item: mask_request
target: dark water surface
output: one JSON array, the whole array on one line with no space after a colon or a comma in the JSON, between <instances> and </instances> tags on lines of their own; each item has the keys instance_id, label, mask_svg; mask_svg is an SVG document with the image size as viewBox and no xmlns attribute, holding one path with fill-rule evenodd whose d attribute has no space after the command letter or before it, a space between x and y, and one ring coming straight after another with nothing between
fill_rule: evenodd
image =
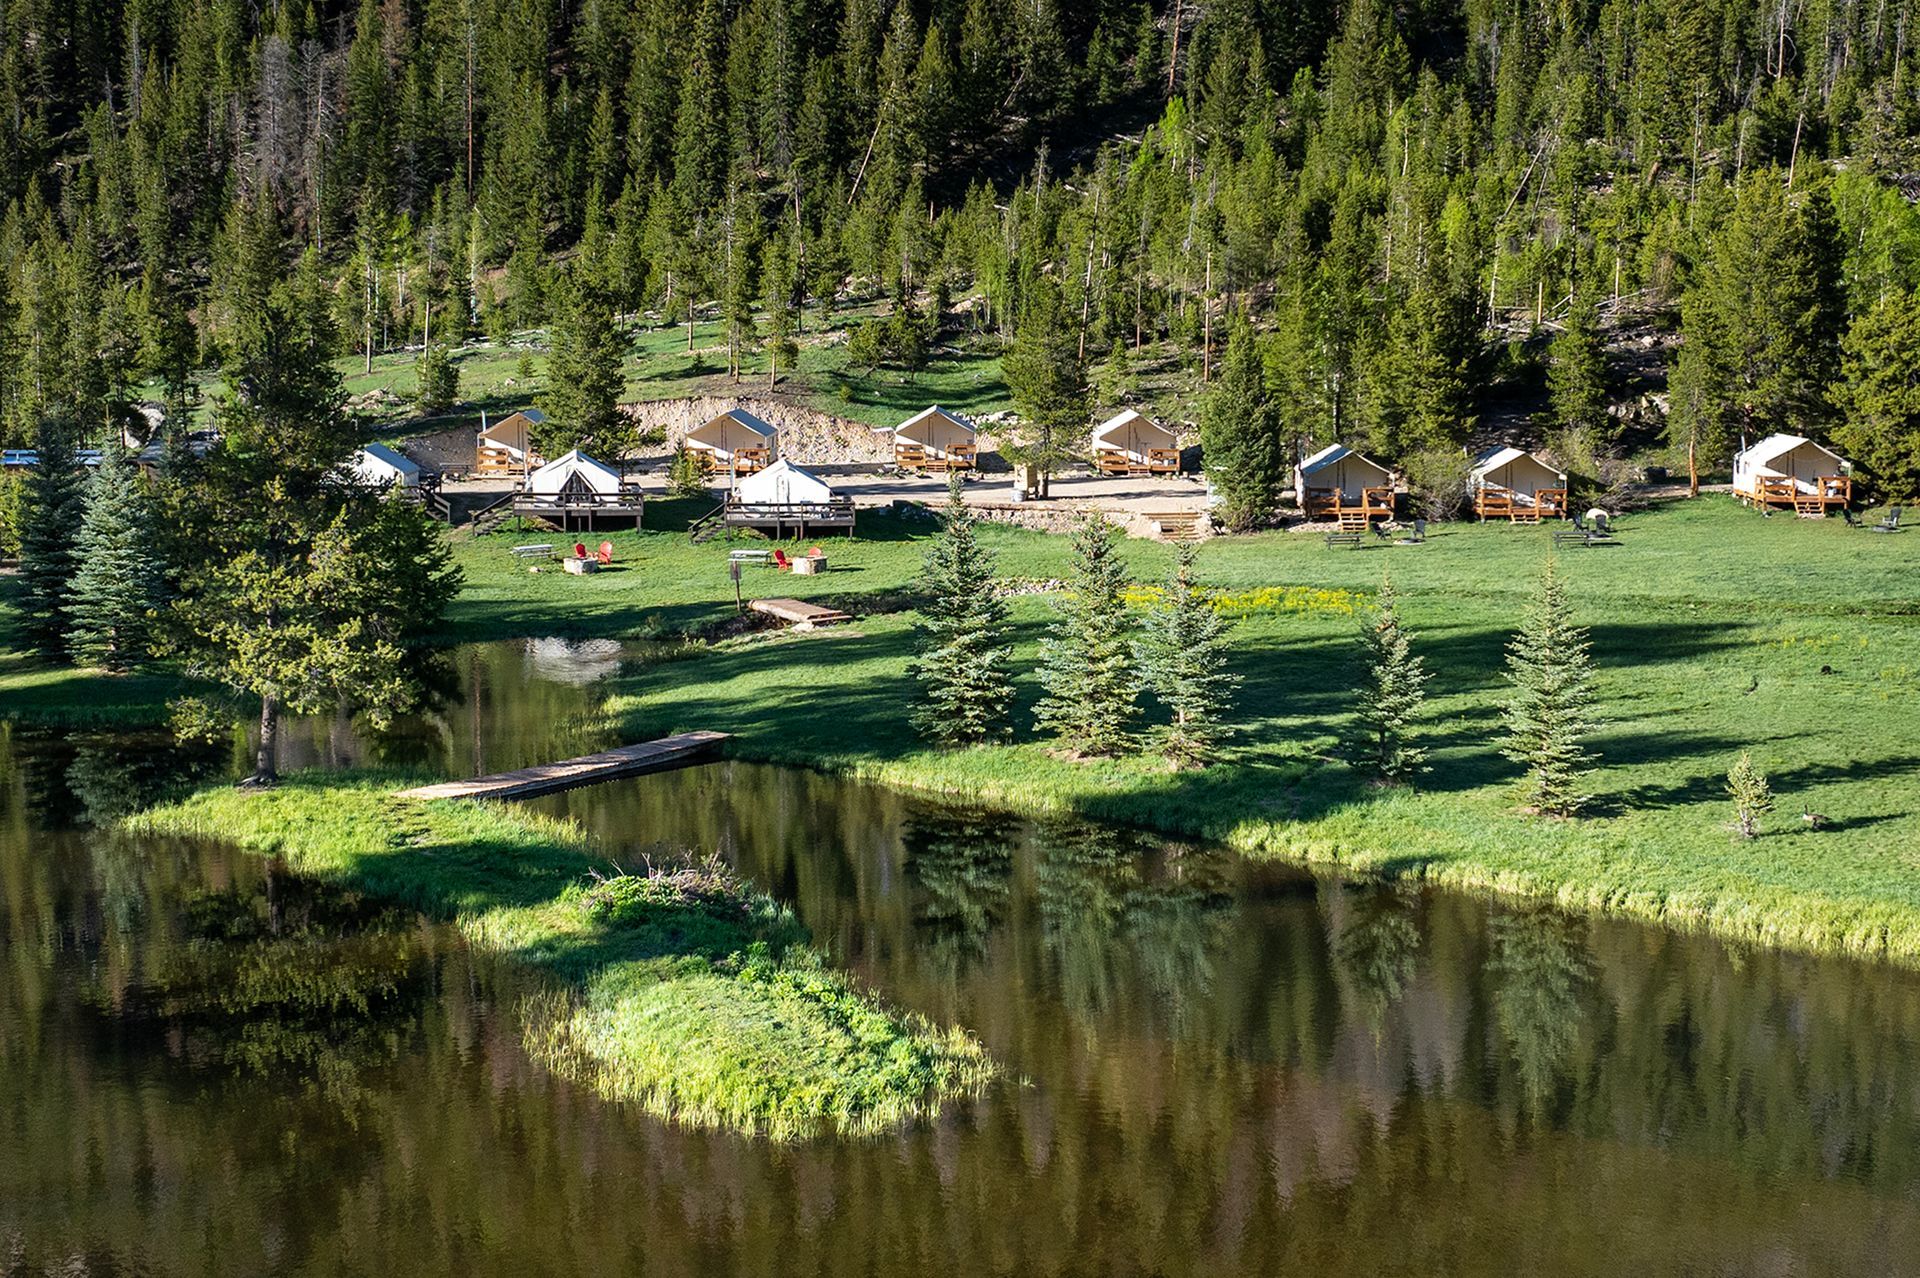
<instances>
[{"instance_id":1,"label":"dark water surface","mask_svg":"<svg viewBox=\"0 0 1920 1278\"><path fill-rule=\"evenodd\" d=\"M450 931L218 848L129 841L97 827L166 783L231 771L244 742L196 754L138 740L0 732L0 1274L525 1274L1913 1274L1920 1263L1920 975L1850 963L1751 952L1641 927L1386 885L1347 885L1137 833L955 810L799 772L726 763L575 792L535 805L579 818L619 857L715 849L793 907L833 957L895 1001L978 1033L1009 1075L978 1102L887 1138L787 1146L677 1130L548 1077L520 1050L515 972L466 950ZM373 739L342 722L301 724L291 752L315 765L412 764L459 773L512 766L602 744L593 679L618 658L607 650L495 645L458 654L459 691L437 715Z\"/></svg>"}]
</instances>

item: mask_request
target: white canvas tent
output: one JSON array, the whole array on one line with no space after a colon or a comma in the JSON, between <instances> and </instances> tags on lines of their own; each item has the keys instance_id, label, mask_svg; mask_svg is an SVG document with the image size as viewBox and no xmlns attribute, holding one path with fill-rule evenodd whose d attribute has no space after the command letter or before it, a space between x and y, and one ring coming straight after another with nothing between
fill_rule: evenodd
<instances>
[{"instance_id":1,"label":"white canvas tent","mask_svg":"<svg viewBox=\"0 0 1920 1278\"><path fill-rule=\"evenodd\" d=\"M908 419L894 430L896 452L903 446L920 449L925 457L946 460L952 450L961 450L968 456L977 445L977 430L969 421L936 405L923 410Z\"/></svg>"},{"instance_id":2,"label":"white canvas tent","mask_svg":"<svg viewBox=\"0 0 1920 1278\"><path fill-rule=\"evenodd\" d=\"M1310 492L1341 505L1361 505L1364 501L1367 489L1393 488L1393 471L1343 445L1333 444L1322 449L1302 461L1296 469L1295 480L1297 497L1303 508L1308 502Z\"/></svg>"},{"instance_id":3,"label":"white canvas tent","mask_svg":"<svg viewBox=\"0 0 1920 1278\"><path fill-rule=\"evenodd\" d=\"M350 466L358 482L373 487L395 486L402 488L413 488L419 486L421 474L419 465L391 447L378 443L370 443L356 452Z\"/></svg>"},{"instance_id":4,"label":"white canvas tent","mask_svg":"<svg viewBox=\"0 0 1920 1278\"><path fill-rule=\"evenodd\" d=\"M1749 497L1760 497L1763 480L1779 481L1781 486L1791 485L1793 493L1818 496L1823 492L1822 481L1843 476L1850 470L1850 463L1833 451L1807 438L1784 434L1774 434L1736 453L1734 464L1734 486L1736 493Z\"/></svg>"},{"instance_id":5,"label":"white canvas tent","mask_svg":"<svg viewBox=\"0 0 1920 1278\"><path fill-rule=\"evenodd\" d=\"M1092 440L1096 456L1105 453L1117 453L1121 458L1138 466L1145 466L1164 460L1164 452L1178 449L1178 438L1174 431L1158 424L1134 410L1128 409L1107 420L1094 430ZM1163 457L1154 457L1157 450Z\"/></svg>"},{"instance_id":6,"label":"white canvas tent","mask_svg":"<svg viewBox=\"0 0 1920 1278\"><path fill-rule=\"evenodd\" d=\"M741 407L729 409L690 431L684 441L691 451L707 454L719 469L735 469L738 462L763 465L775 455L779 434L774 427Z\"/></svg>"},{"instance_id":7,"label":"white canvas tent","mask_svg":"<svg viewBox=\"0 0 1920 1278\"><path fill-rule=\"evenodd\" d=\"M783 459L769 467L741 480L734 488L734 502L744 505L777 505L784 506L810 504L826 505L834 500L836 494L830 485L814 474Z\"/></svg>"},{"instance_id":8,"label":"white canvas tent","mask_svg":"<svg viewBox=\"0 0 1920 1278\"><path fill-rule=\"evenodd\" d=\"M530 427L544 423L544 414L535 408L519 411L490 424L484 419L476 443L476 468L483 473L521 473L542 462L530 439Z\"/></svg>"},{"instance_id":9,"label":"white canvas tent","mask_svg":"<svg viewBox=\"0 0 1920 1278\"><path fill-rule=\"evenodd\" d=\"M1567 476L1537 456L1517 448L1508 446L1488 449L1472 461L1467 485L1474 498L1476 511L1483 519L1503 517L1523 522L1536 521L1542 514L1564 515L1567 497Z\"/></svg>"},{"instance_id":10,"label":"white canvas tent","mask_svg":"<svg viewBox=\"0 0 1920 1278\"><path fill-rule=\"evenodd\" d=\"M546 498L580 497L588 499L619 497L622 487L619 472L612 467L582 453L576 449L533 471L527 478L526 491L534 496Z\"/></svg>"}]
</instances>

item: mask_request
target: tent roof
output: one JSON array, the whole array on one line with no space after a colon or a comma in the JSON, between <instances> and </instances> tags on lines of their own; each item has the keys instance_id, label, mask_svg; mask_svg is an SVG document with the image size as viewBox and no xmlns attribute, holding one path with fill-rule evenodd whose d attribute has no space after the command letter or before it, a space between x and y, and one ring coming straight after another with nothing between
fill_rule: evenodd
<instances>
[{"instance_id":1,"label":"tent roof","mask_svg":"<svg viewBox=\"0 0 1920 1278\"><path fill-rule=\"evenodd\" d=\"M763 437L772 438L778 435L777 429L743 408L737 406L724 411L710 419L697 429L702 430L728 419Z\"/></svg>"},{"instance_id":2,"label":"tent roof","mask_svg":"<svg viewBox=\"0 0 1920 1278\"><path fill-rule=\"evenodd\" d=\"M1737 461L1747 466L1763 466L1807 444L1838 462L1844 460L1839 454L1805 437L1776 433L1761 440L1738 454Z\"/></svg>"},{"instance_id":3,"label":"tent roof","mask_svg":"<svg viewBox=\"0 0 1920 1278\"><path fill-rule=\"evenodd\" d=\"M1170 439L1176 438L1175 432L1132 409L1126 409L1100 424L1093 432L1092 437L1096 442L1128 430L1143 429Z\"/></svg>"},{"instance_id":4,"label":"tent roof","mask_svg":"<svg viewBox=\"0 0 1920 1278\"><path fill-rule=\"evenodd\" d=\"M974 433L976 429L971 422L937 405L933 405L913 415L895 428L894 434L902 436L908 435L910 429L935 418L943 419L960 427L969 433Z\"/></svg>"},{"instance_id":5,"label":"tent roof","mask_svg":"<svg viewBox=\"0 0 1920 1278\"><path fill-rule=\"evenodd\" d=\"M420 471L418 464L398 451L384 444L375 442L367 444L358 451L362 457L382 463L406 475L418 475Z\"/></svg>"},{"instance_id":6,"label":"tent roof","mask_svg":"<svg viewBox=\"0 0 1920 1278\"><path fill-rule=\"evenodd\" d=\"M1303 475L1311 474L1318 470L1335 464L1344 459L1351 457L1366 465L1385 473L1390 473L1387 468L1342 444L1332 444L1320 450L1300 463L1300 470Z\"/></svg>"},{"instance_id":7,"label":"tent roof","mask_svg":"<svg viewBox=\"0 0 1920 1278\"><path fill-rule=\"evenodd\" d=\"M536 482L544 477L559 478L570 472L584 471L610 484L616 490L620 484L620 475L618 470L575 449L536 469L528 477L528 488L536 488ZM595 482L596 489L600 488L602 484Z\"/></svg>"},{"instance_id":8,"label":"tent roof","mask_svg":"<svg viewBox=\"0 0 1920 1278\"><path fill-rule=\"evenodd\" d=\"M1537 456L1524 450L1508 446L1504 446L1487 450L1474 459L1471 470L1476 474L1485 473L1524 459L1530 460L1556 476L1564 476L1564 472L1552 466Z\"/></svg>"},{"instance_id":9,"label":"tent roof","mask_svg":"<svg viewBox=\"0 0 1920 1278\"><path fill-rule=\"evenodd\" d=\"M831 485L813 473L783 458L755 473L739 480L734 487L735 499L744 503L771 502L779 499L780 481L786 478L789 498L829 501L834 495Z\"/></svg>"}]
</instances>

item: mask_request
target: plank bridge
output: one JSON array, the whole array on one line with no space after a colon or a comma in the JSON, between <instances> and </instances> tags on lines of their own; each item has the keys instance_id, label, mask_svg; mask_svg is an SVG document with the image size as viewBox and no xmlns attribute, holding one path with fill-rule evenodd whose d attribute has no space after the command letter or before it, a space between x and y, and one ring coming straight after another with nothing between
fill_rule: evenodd
<instances>
[{"instance_id":1,"label":"plank bridge","mask_svg":"<svg viewBox=\"0 0 1920 1278\"><path fill-rule=\"evenodd\" d=\"M452 799L524 799L604 781L683 766L710 757L730 734L712 731L694 731L556 762L475 778L434 783L400 792L400 798L423 800Z\"/></svg>"}]
</instances>

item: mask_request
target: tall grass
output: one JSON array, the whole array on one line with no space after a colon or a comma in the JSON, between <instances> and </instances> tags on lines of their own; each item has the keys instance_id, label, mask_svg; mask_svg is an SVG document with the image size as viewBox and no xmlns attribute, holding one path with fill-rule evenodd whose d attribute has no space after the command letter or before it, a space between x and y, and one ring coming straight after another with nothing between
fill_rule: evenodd
<instances>
[{"instance_id":1,"label":"tall grass","mask_svg":"<svg viewBox=\"0 0 1920 1278\"><path fill-rule=\"evenodd\" d=\"M306 775L267 793L215 788L128 819L130 834L210 838L283 859L297 872L348 885L455 923L474 945L525 964L549 979L524 1010L527 1047L557 1071L674 1121L792 1140L823 1131L866 1135L933 1112L946 1101L979 1090L994 1068L972 1037L893 1010L824 966L788 911L718 866L669 866L607 877L595 873L594 849L574 825L473 802L412 802L396 797L391 778Z\"/></svg>"}]
</instances>

